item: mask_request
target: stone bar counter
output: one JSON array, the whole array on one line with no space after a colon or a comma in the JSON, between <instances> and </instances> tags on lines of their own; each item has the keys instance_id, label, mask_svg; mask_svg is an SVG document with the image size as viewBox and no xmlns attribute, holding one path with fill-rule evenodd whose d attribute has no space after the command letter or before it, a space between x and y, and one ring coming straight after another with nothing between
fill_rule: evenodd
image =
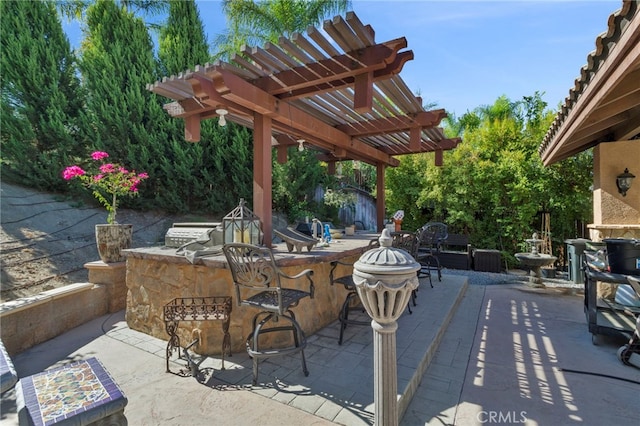
<instances>
[{"instance_id":1,"label":"stone bar counter","mask_svg":"<svg viewBox=\"0 0 640 426\"><path fill-rule=\"evenodd\" d=\"M197 258L192 265L183 254L176 254L176 248L160 246L126 250L126 282L127 286L126 321L130 328L168 341L163 315L163 307L175 298L232 296L232 307L230 329L232 352L245 351L245 341L252 329L252 319L259 309L237 305L231 273L223 254ZM307 335L311 335L337 319L341 305L346 297L346 291L342 285L331 286L329 276L332 261L339 260L343 262L354 263L368 250L370 241L377 238L377 234L367 233L356 233L356 235L335 239L326 247L315 246L310 252L305 248L302 253L288 252L285 243L275 244L273 250L278 267L287 275L294 275L305 269L312 269L315 288L314 299L304 298L293 311L297 320ZM183 346L195 339L192 330L196 329L201 343L193 348L195 352L206 355L220 355L223 335L220 321L181 321L177 333ZM309 290L308 281L304 277L297 280L282 279L282 286ZM269 333L274 345L284 344L282 333ZM352 273L352 268L339 266L336 272L339 276Z\"/></svg>"}]
</instances>

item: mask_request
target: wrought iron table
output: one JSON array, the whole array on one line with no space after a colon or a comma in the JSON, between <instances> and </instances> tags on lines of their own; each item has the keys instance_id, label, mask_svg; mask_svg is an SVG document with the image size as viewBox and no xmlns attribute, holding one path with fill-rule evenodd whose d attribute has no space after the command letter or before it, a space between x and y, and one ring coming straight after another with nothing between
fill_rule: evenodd
<instances>
[{"instance_id":1,"label":"wrought iron table","mask_svg":"<svg viewBox=\"0 0 640 426\"><path fill-rule=\"evenodd\" d=\"M177 331L180 321L222 321L222 330L224 334L221 353L222 369L223 371L225 354L231 355L231 340L229 330L232 301L231 297L222 296L220 297L197 297L177 298L166 304L163 309L165 325L169 338L166 350L166 371L170 373L169 361L174 351L178 352L179 358L186 361L193 377L198 377L200 373L199 365L206 359L206 355L197 363L188 351L201 340L199 335L189 344L182 349ZM180 357L180 348L184 352Z\"/></svg>"}]
</instances>

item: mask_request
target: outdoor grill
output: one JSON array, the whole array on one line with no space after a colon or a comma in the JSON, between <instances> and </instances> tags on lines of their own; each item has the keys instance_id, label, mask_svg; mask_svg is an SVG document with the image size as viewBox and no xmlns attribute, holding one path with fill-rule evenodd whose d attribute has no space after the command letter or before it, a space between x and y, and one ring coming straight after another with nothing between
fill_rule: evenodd
<instances>
[{"instance_id":1,"label":"outdoor grill","mask_svg":"<svg viewBox=\"0 0 640 426\"><path fill-rule=\"evenodd\" d=\"M185 222L183 223L174 223L165 236L165 246L170 247L179 247L187 243L194 241L199 238L208 234L212 240L212 244L217 245L223 244L222 229L222 224L218 222L207 222L199 223Z\"/></svg>"}]
</instances>

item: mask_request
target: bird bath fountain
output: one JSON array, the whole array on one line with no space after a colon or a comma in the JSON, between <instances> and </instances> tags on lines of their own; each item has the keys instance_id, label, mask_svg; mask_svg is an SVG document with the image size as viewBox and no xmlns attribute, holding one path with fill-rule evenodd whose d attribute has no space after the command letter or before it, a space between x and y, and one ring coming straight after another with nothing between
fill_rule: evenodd
<instances>
[{"instance_id":1,"label":"bird bath fountain","mask_svg":"<svg viewBox=\"0 0 640 426\"><path fill-rule=\"evenodd\" d=\"M530 268L529 280L529 284L538 288L544 288L545 286L542 279L541 272L541 267L553 264L557 258L557 257L547 254L540 254L538 248L541 244L543 240L539 239L537 233L534 233L531 239L524 240L531 246L531 252L527 253L516 253L515 256L522 265Z\"/></svg>"}]
</instances>

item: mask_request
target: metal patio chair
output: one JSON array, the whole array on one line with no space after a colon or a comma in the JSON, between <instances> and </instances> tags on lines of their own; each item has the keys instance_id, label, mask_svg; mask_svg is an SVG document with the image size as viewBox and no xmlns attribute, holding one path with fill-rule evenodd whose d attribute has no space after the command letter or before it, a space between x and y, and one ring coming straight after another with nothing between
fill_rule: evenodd
<instances>
[{"instance_id":1,"label":"metal patio chair","mask_svg":"<svg viewBox=\"0 0 640 426\"><path fill-rule=\"evenodd\" d=\"M351 273L344 275L337 274L337 270L338 266L352 267L354 264L338 261L331 261L330 284L334 285L338 284L343 285L347 292L345 299L341 307L339 315L340 331L338 343L342 346L344 331L348 325L370 325L371 321L369 319L365 320L358 320L349 318L350 311L359 310L364 312L364 308L361 304L357 292L353 278ZM369 250L379 246L379 239L374 239L369 242Z\"/></svg>"},{"instance_id":2,"label":"metal patio chair","mask_svg":"<svg viewBox=\"0 0 640 426\"><path fill-rule=\"evenodd\" d=\"M391 233L393 247L402 249L409 253L421 266L417 273L418 278L429 278L430 287L433 288L431 273L431 269L437 269L437 258L427 250L419 251L421 238L427 238L423 235L424 231L420 229L414 233L405 231L395 232ZM409 313L412 313L410 303L413 303L413 307L417 306L417 296L418 288L412 291L410 302L408 306Z\"/></svg>"},{"instance_id":3,"label":"metal patio chair","mask_svg":"<svg viewBox=\"0 0 640 426\"><path fill-rule=\"evenodd\" d=\"M314 298L314 284L312 278L313 270L306 269L295 275L291 276L284 273L277 267L271 249L242 243L231 243L223 246L223 250L233 277L237 305L258 308L259 312L254 316L251 334L246 339L247 351L253 360L253 385L257 384L259 360L267 358L288 355L301 352L303 374L309 375L304 354L304 349L306 345L306 336L295 318L292 308L296 307L302 299L309 297ZM293 346L282 348L266 348L259 346L260 335L267 333L292 331ZM282 279L295 280L305 277L309 284L309 291L282 287ZM288 325L276 325L280 320L288 321ZM248 297L242 297L243 292Z\"/></svg>"},{"instance_id":4,"label":"metal patio chair","mask_svg":"<svg viewBox=\"0 0 640 426\"><path fill-rule=\"evenodd\" d=\"M424 273L431 273L431 271L437 271L438 277L438 281L441 281L442 273L442 268L438 256L448 236L448 228L446 224L438 222L431 222L426 224L417 231L418 244L416 260L424 267L420 270Z\"/></svg>"},{"instance_id":5,"label":"metal patio chair","mask_svg":"<svg viewBox=\"0 0 640 426\"><path fill-rule=\"evenodd\" d=\"M392 242L392 247L401 249L405 251L417 260L417 247L418 247L416 235L415 233L404 231L398 232L391 232ZM411 304L412 302L414 307L417 306L416 300L417 298L417 289L411 291L411 297L407 305L407 308L410 314L412 314ZM420 278L420 271L418 271L418 275Z\"/></svg>"}]
</instances>

